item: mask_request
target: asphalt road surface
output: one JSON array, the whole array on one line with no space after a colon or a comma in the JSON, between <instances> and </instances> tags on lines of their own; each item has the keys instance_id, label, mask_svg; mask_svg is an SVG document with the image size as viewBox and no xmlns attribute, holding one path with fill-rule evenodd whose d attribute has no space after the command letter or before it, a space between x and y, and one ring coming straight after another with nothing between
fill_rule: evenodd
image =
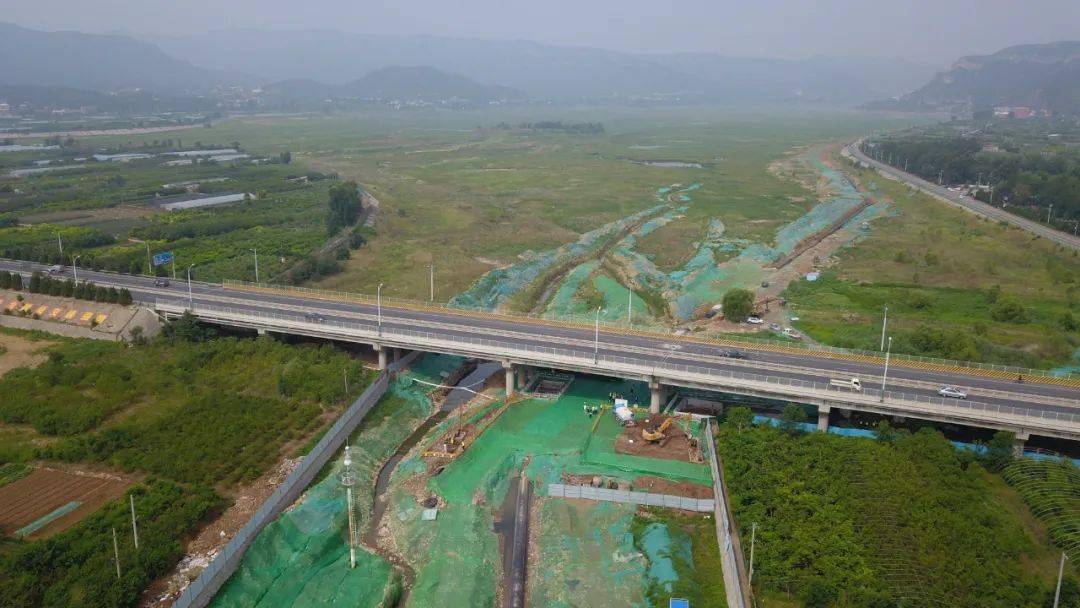
<instances>
[{"instance_id":1,"label":"asphalt road surface","mask_svg":"<svg viewBox=\"0 0 1080 608\"><path fill-rule=\"evenodd\" d=\"M628 356L658 364L667 363L701 366L720 371L751 373L817 382L858 377L866 388L880 388L883 366L872 362L857 362L821 356L809 351L795 354L758 349L749 344L737 349L747 357L741 360L722 356L729 348L682 339L677 336L639 336L600 331L599 350L601 355ZM592 328L550 326L511 317L474 316L449 310L418 310L382 305L383 328L428 331L447 337L495 339L521 346L572 348L590 352L595 346ZM956 372L926 370L901 366L894 360L888 372L888 389L913 395L937 397L940 386L951 385L967 390L970 401L1028 408L1034 410L1080 414L1080 389L1054 384L985 377ZM377 306L251 291L192 281L190 298L196 305L223 306L255 314L269 314L317 312L330 321L349 323L373 323ZM152 305L159 299L182 303L189 298L187 281L173 281L169 287L155 287L154 278L79 270L79 279L102 285L128 288L136 301ZM28 273L47 267L36 263L0 260L0 269ZM64 276L71 276L71 267L66 267ZM991 393L1003 390L1007 395Z\"/></svg>"}]
</instances>

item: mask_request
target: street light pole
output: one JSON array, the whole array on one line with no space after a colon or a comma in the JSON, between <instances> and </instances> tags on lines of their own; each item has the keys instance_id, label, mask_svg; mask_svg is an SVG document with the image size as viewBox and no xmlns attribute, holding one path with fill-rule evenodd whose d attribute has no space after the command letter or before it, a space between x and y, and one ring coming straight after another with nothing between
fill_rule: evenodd
<instances>
[{"instance_id":1,"label":"street light pole","mask_svg":"<svg viewBox=\"0 0 1080 608\"><path fill-rule=\"evenodd\" d=\"M628 326L632 324L632 301L633 291L628 286L628 301L627 322Z\"/></svg>"},{"instance_id":2,"label":"street light pole","mask_svg":"<svg viewBox=\"0 0 1080 608\"><path fill-rule=\"evenodd\" d=\"M380 283L377 288L377 324L378 334L381 335L382 333L382 326L381 303L381 290L383 286L383 283Z\"/></svg>"},{"instance_id":3,"label":"street light pole","mask_svg":"<svg viewBox=\"0 0 1080 608\"><path fill-rule=\"evenodd\" d=\"M595 325L594 355L594 365L598 363L599 332L599 316L602 308L598 306L596 310Z\"/></svg>"},{"instance_id":4,"label":"street light pole","mask_svg":"<svg viewBox=\"0 0 1080 608\"><path fill-rule=\"evenodd\" d=\"M196 264L190 264L187 270L187 282L189 297L189 308L193 310L192 284L191 283L191 270Z\"/></svg>"},{"instance_id":5,"label":"street light pole","mask_svg":"<svg viewBox=\"0 0 1080 608\"><path fill-rule=\"evenodd\" d=\"M255 282L259 284L259 279L258 258L257 251L256 247L251 249L254 255L255 265Z\"/></svg>"},{"instance_id":6,"label":"street light pole","mask_svg":"<svg viewBox=\"0 0 1080 608\"><path fill-rule=\"evenodd\" d=\"M884 402L885 396L886 384L889 364L891 351L891 343L892 337L890 336L888 340L888 349L886 350L886 354L884 371L882 381L882 387L881 391L880 402Z\"/></svg>"},{"instance_id":7,"label":"street light pole","mask_svg":"<svg viewBox=\"0 0 1080 608\"><path fill-rule=\"evenodd\" d=\"M429 272L430 294L430 301L434 303L434 292L435 294L434 285L434 262L432 261L429 265Z\"/></svg>"},{"instance_id":8,"label":"street light pole","mask_svg":"<svg viewBox=\"0 0 1080 608\"><path fill-rule=\"evenodd\" d=\"M143 241L146 248L148 268L148 275L153 275L153 271L152 264L150 249L148 241Z\"/></svg>"},{"instance_id":9,"label":"street light pole","mask_svg":"<svg viewBox=\"0 0 1080 608\"><path fill-rule=\"evenodd\" d=\"M74 280L77 284L78 281L77 270L77 261L81 256L81 254L73 257L72 263L73 267L74 276Z\"/></svg>"},{"instance_id":10,"label":"street light pole","mask_svg":"<svg viewBox=\"0 0 1080 608\"><path fill-rule=\"evenodd\" d=\"M884 310L883 322L881 336L881 344L879 350L884 350L885 344L886 327L887 323L887 317L888 307L889 306L885 305Z\"/></svg>"},{"instance_id":11,"label":"street light pole","mask_svg":"<svg viewBox=\"0 0 1080 608\"><path fill-rule=\"evenodd\" d=\"M62 261L63 256L63 252L62 241L60 234L57 234L58 245L60 257Z\"/></svg>"}]
</instances>

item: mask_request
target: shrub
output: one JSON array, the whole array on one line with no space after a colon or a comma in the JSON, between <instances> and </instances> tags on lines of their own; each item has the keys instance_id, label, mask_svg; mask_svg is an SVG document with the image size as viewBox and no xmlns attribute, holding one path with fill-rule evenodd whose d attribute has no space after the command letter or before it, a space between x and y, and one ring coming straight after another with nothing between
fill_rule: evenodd
<instances>
[{"instance_id":1,"label":"shrub","mask_svg":"<svg viewBox=\"0 0 1080 608\"><path fill-rule=\"evenodd\" d=\"M754 301L754 296L751 291L744 289L737 288L727 291L724 295L722 301L723 312L725 319L734 322L742 322L753 313Z\"/></svg>"}]
</instances>

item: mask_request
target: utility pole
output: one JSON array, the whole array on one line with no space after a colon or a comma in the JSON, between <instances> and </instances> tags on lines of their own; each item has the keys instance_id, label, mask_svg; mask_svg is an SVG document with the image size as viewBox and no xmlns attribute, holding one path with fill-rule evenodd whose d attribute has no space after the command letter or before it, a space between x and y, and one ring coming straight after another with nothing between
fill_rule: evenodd
<instances>
[{"instance_id":1,"label":"utility pole","mask_svg":"<svg viewBox=\"0 0 1080 608\"><path fill-rule=\"evenodd\" d=\"M750 560L747 583L752 585L752 580L754 572L754 559L756 535L756 522L752 522L751 546L750 551Z\"/></svg>"},{"instance_id":2,"label":"utility pole","mask_svg":"<svg viewBox=\"0 0 1080 608\"><path fill-rule=\"evenodd\" d=\"M1059 567L1059 574L1055 594L1053 605L1053 608L1058 608L1059 604L1061 587L1062 583L1064 565L1067 558L1065 553L1063 551Z\"/></svg>"},{"instance_id":3,"label":"utility pole","mask_svg":"<svg viewBox=\"0 0 1080 608\"><path fill-rule=\"evenodd\" d=\"M114 548L114 558L115 562L116 574L119 581L121 578L121 573L119 555L118 543L116 529L112 527L112 536Z\"/></svg>"},{"instance_id":4,"label":"utility pole","mask_svg":"<svg viewBox=\"0 0 1080 608\"><path fill-rule=\"evenodd\" d=\"M884 403L885 396L886 384L889 364L891 349L891 335L888 340L888 349L886 350L886 354L884 371L882 381L882 386L881 393L880 402Z\"/></svg>"},{"instance_id":5,"label":"utility pole","mask_svg":"<svg viewBox=\"0 0 1080 608\"><path fill-rule=\"evenodd\" d=\"M633 291L628 286L628 301L627 322L628 326L632 324L632 301Z\"/></svg>"},{"instance_id":6,"label":"utility pole","mask_svg":"<svg viewBox=\"0 0 1080 608\"><path fill-rule=\"evenodd\" d=\"M255 282L258 283L260 282L259 279L258 256L256 247L251 249L254 255L255 267Z\"/></svg>"},{"instance_id":7,"label":"utility pole","mask_svg":"<svg viewBox=\"0 0 1080 608\"><path fill-rule=\"evenodd\" d=\"M1046 220L1048 224L1050 223L1052 214L1053 204L1050 204L1049 206L1047 220Z\"/></svg>"},{"instance_id":8,"label":"utility pole","mask_svg":"<svg viewBox=\"0 0 1080 608\"><path fill-rule=\"evenodd\" d=\"M942 185L943 185L943 170L939 170L939 186Z\"/></svg>"},{"instance_id":9,"label":"utility pole","mask_svg":"<svg viewBox=\"0 0 1080 608\"><path fill-rule=\"evenodd\" d=\"M176 281L176 272L175 255L171 261L172 265L172 279Z\"/></svg>"},{"instance_id":10,"label":"utility pole","mask_svg":"<svg viewBox=\"0 0 1080 608\"><path fill-rule=\"evenodd\" d=\"M60 234L57 234L59 253L61 260L63 259L63 253L62 240Z\"/></svg>"},{"instance_id":11,"label":"utility pole","mask_svg":"<svg viewBox=\"0 0 1080 608\"><path fill-rule=\"evenodd\" d=\"M344 383L345 391L345 392L346 399L349 393L348 378L348 370L347 368L343 368Z\"/></svg>"},{"instance_id":12,"label":"utility pole","mask_svg":"<svg viewBox=\"0 0 1080 608\"><path fill-rule=\"evenodd\" d=\"M72 263L74 275L74 279L75 283L78 283L77 268L77 262L81 255L81 254L73 257Z\"/></svg>"},{"instance_id":13,"label":"utility pole","mask_svg":"<svg viewBox=\"0 0 1080 608\"><path fill-rule=\"evenodd\" d=\"M148 275L154 275L153 271L152 264L150 249L148 241L144 241L144 246L145 244L146 249L148 268Z\"/></svg>"},{"instance_id":14,"label":"utility pole","mask_svg":"<svg viewBox=\"0 0 1080 608\"><path fill-rule=\"evenodd\" d=\"M135 549L138 550L139 548L138 532L134 501L134 495L129 493L131 515L132 521L133 532L134 542Z\"/></svg>"},{"instance_id":15,"label":"utility pole","mask_svg":"<svg viewBox=\"0 0 1080 608\"><path fill-rule=\"evenodd\" d=\"M356 540L356 528L352 490L356 481L356 477L352 468L352 461L350 453L350 448L346 444L344 452L343 468L341 475L341 483L345 487L346 491L348 518L348 522L350 569L354 569L356 565L356 552L355 548Z\"/></svg>"}]
</instances>

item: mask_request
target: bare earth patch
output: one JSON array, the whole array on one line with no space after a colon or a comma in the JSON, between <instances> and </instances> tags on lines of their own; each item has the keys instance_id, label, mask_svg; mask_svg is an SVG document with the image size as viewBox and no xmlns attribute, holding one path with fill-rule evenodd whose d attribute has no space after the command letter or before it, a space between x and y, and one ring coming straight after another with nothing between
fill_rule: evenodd
<instances>
[{"instance_id":1,"label":"bare earth patch","mask_svg":"<svg viewBox=\"0 0 1080 608\"><path fill-rule=\"evenodd\" d=\"M23 367L36 367L46 360L47 356L41 352L55 343L47 341L37 341L9 334L0 334L0 345L4 350L0 355L0 377L4 376L10 370Z\"/></svg>"}]
</instances>

